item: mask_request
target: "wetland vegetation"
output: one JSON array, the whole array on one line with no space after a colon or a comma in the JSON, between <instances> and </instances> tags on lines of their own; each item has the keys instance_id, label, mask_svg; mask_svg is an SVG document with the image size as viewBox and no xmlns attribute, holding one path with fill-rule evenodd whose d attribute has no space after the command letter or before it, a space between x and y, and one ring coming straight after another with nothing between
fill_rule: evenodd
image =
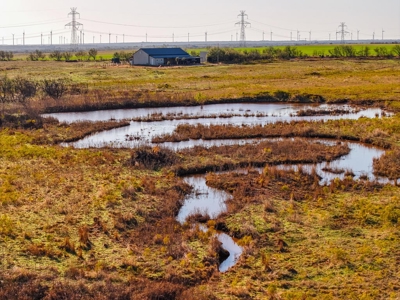
<instances>
[{"instance_id":1,"label":"wetland vegetation","mask_svg":"<svg viewBox=\"0 0 400 300\"><path fill-rule=\"evenodd\" d=\"M400 249L400 196L397 184L400 139L399 88L400 65L398 59L344 60L297 59L262 63L162 68L107 66L98 62L81 62L74 64L46 61L0 61L2 100L0 143L0 299L397 299L400 289L398 256ZM130 127L133 122L158 123L161 115L147 113L142 116L117 118L113 115L101 120L59 121L56 115L44 119L40 114L104 109L185 106L207 109L207 103L238 103L244 109L228 116L216 111L216 123L210 118L170 114L179 123L167 134L155 134L134 148L105 146L80 148L66 147L59 144L81 140L96 133ZM200 173L208 187L227 195L222 212L215 214L195 210L182 219L179 215L187 200L201 194L185 176ZM389 180L385 182L372 180L367 174L356 174L333 163L348 156L355 142L376 147L380 152L370 164L368 171ZM266 117L269 113L246 112L246 106L253 102L291 102L304 104L299 115L288 113L286 120L246 125L243 120ZM228 255L219 237L222 233L233 240L241 249L234 265L224 272L219 269ZM303 103L346 103L350 109L321 109L324 120L314 120L315 109ZM39 86L65 78L65 90L60 97L53 97ZM37 91L21 101L22 88L9 83L22 78L37 84ZM347 114L370 109L384 109L370 116L344 119ZM325 171L339 177L323 183L317 165L326 162ZM200 145L188 147L167 146L167 142L176 142L198 140ZM201 141L230 140L249 142L201 146ZM14 96L7 98L3 91L13 85ZM235 114L241 114L241 122L234 123ZM304 164L314 165L309 170ZM311 119L298 119L302 115Z\"/></svg>"}]
</instances>

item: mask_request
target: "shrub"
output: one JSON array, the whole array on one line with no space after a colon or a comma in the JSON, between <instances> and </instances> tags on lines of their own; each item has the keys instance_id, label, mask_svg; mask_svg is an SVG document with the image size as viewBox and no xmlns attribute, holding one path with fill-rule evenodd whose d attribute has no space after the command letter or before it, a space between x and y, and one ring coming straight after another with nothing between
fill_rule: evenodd
<instances>
[{"instance_id":1,"label":"shrub","mask_svg":"<svg viewBox=\"0 0 400 300\"><path fill-rule=\"evenodd\" d=\"M61 51L57 50L56 50L51 53L49 55L50 58L55 60L57 61L61 61L63 57L63 53Z\"/></svg>"},{"instance_id":2,"label":"shrub","mask_svg":"<svg viewBox=\"0 0 400 300\"><path fill-rule=\"evenodd\" d=\"M65 93L67 90L67 79L45 79L42 83L42 89L44 93L54 99L58 99L62 97Z\"/></svg>"},{"instance_id":3,"label":"shrub","mask_svg":"<svg viewBox=\"0 0 400 300\"><path fill-rule=\"evenodd\" d=\"M131 158L131 165L139 164L137 165L143 165L144 167L156 170L166 166L170 166L178 162L179 160L178 156L172 151L168 149L156 146L155 148L147 147L143 147L138 149L132 153Z\"/></svg>"}]
</instances>

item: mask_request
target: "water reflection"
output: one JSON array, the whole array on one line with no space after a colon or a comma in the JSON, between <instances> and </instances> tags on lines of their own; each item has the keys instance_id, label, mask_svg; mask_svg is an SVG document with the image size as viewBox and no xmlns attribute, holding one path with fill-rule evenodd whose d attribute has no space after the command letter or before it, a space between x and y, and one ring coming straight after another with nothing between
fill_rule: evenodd
<instances>
[{"instance_id":1,"label":"water reflection","mask_svg":"<svg viewBox=\"0 0 400 300\"><path fill-rule=\"evenodd\" d=\"M283 104L277 103L229 103L227 104L216 104L200 106L188 106L172 107L152 108L122 109L93 111L44 114L43 117L53 117L62 122L72 123L78 121L99 121L135 119L140 118L146 118L154 116L169 118L173 117L178 118L184 116L203 118L207 117L214 118L220 116L224 118L230 115L238 116L253 116L257 119L266 117L271 118L290 118L295 115L298 111L311 109L315 111L322 110L346 110L355 113L346 114L341 117L358 119L360 116L373 117L382 113L379 108L363 109L357 111L352 107L348 105L324 104L305 104L287 103Z\"/></svg>"},{"instance_id":2,"label":"water reflection","mask_svg":"<svg viewBox=\"0 0 400 300\"><path fill-rule=\"evenodd\" d=\"M170 120L150 122L143 122L131 121L129 126L102 132L92 135L70 145L77 148L100 147L106 146L132 148L145 144L149 144L154 137L173 133L177 126L183 124L194 125L198 124L209 125L219 124L234 125L264 125L281 121L288 121L303 120L312 121L342 119L357 119L363 116L371 118L382 115L382 110L378 108L365 109L348 114L338 115L309 116L301 117L295 116L298 111L307 109L320 110L332 110L336 109L345 110L353 109L346 105L324 105L286 104L237 103L235 104L220 104L190 107L152 108L96 111L92 112L63 113L47 114L43 116L51 116L63 122L74 122L80 120L97 121L130 119L149 116L156 113L164 116L185 114L198 117L198 119L174 120ZM227 114L232 114L232 117L226 118ZM211 115L216 116L212 118L206 118Z\"/></svg>"},{"instance_id":3,"label":"water reflection","mask_svg":"<svg viewBox=\"0 0 400 300\"><path fill-rule=\"evenodd\" d=\"M221 213L226 211L226 205L225 203L231 196L223 191L212 188L207 186L205 177L200 175L197 176L189 176L184 178L185 182L186 182L194 188L194 191L185 199L184 203L179 212L177 219L180 223L184 223L187 217L194 214L199 213L203 215L209 215L212 220L219 216Z\"/></svg>"}]
</instances>

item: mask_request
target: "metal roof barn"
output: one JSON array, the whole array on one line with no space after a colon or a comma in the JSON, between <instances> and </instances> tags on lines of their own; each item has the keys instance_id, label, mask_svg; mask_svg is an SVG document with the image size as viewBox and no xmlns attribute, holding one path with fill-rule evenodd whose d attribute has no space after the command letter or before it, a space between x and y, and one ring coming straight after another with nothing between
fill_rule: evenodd
<instances>
[{"instance_id":1,"label":"metal roof barn","mask_svg":"<svg viewBox=\"0 0 400 300\"><path fill-rule=\"evenodd\" d=\"M184 65L200 63L200 59L198 57L194 57L188 54L187 52L180 48L141 48L133 55L133 59L130 64L137 65L150 65L154 66L167 65Z\"/></svg>"}]
</instances>

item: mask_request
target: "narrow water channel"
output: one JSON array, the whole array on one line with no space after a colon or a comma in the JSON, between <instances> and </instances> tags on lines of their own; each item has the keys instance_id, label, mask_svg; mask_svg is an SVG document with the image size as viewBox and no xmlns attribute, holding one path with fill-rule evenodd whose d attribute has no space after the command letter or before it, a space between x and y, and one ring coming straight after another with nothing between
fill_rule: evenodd
<instances>
[{"instance_id":1,"label":"narrow water channel","mask_svg":"<svg viewBox=\"0 0 400 300\"><path fill-rule=\"evenodd\" d=\"M188 216L194 214L208 215L212 219L214 219L227 210L225 202L231 198L232 196L223 191L207 186L205 176L203 175L197 175L195 176L188 176L183 179L194 188L191 194L187 196L182 207L179 212L177 219L182 225L185 222ZM217 233L217 239L221 242L223 248L229 252L228 258L221 263L219 267L219 272L225 272L230 268L235 265L243 250L229 235L221 232ZM205 227L202 227L202 230L209 230Z\"/></svg>"}]
</instances>

